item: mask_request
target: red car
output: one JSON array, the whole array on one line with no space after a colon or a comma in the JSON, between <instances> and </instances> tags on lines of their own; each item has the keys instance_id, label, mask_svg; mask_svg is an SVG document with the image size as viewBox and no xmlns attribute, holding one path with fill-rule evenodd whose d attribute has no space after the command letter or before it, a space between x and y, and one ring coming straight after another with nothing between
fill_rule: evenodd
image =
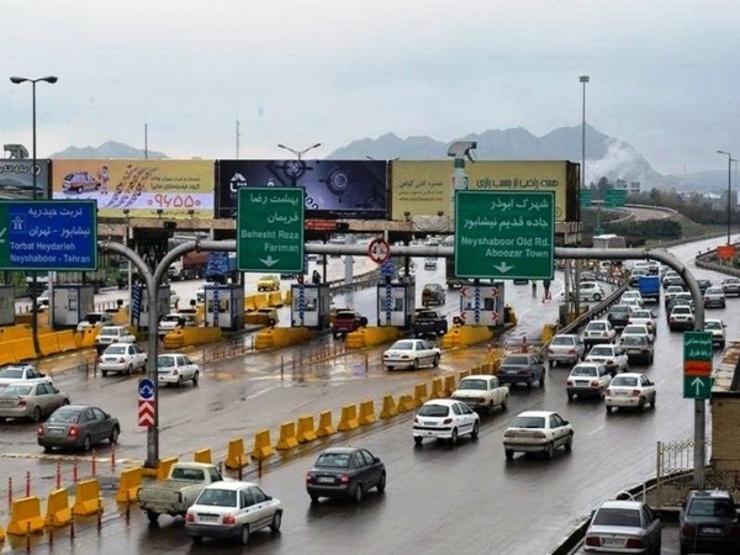
<instances>
[{"instance_id":1,"label":"red car","mask_svg":"<svg viewBox=\"0 0 740 555\"><path fill-rule=\"evenodd\" d=\"M368 321L367 318L361 316L353 311L346 310L337 312L332 325L332 334L334 338L350 333L359 329L359 328L367 326Z\"/></svg>"}]
</instances>

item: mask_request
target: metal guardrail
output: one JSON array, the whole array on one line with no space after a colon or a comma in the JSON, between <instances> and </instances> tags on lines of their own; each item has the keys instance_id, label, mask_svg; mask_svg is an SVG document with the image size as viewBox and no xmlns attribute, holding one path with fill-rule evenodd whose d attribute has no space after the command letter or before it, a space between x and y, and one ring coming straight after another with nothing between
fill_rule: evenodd
<instances>
[{"instance_id":1,"label":"metal guardrail","mask_svg":"<svg viewBox=\"0 0 740 555\"><path fill-rule=\"evenodd\" d=\"M718 263L707 260L711 257L715 255L715 251L711 250L710 251L697 255L695 259L695 264L697 267L714 271L736 277L740 277L740 270L731 266ZM736 243L732 245L738 248L739 244Z\"/></svg>"}]
</instances>

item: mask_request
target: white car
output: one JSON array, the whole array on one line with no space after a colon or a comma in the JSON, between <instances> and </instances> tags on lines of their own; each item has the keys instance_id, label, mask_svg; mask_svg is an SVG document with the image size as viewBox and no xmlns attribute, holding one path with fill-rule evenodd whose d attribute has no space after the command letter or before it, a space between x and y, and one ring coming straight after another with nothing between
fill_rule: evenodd
<instances>
[{"instance_id":1,"label":"white car","mask_svg":"<svg viewBox=\"0 0 740 555\"><path fill-rule=\"evenodd\" d=\"M88 328L96 326L108 326L113 325L113 318L111 314L107 312L90 312L85 315L81 321L77 324L76 331L81 332Z\"/></svg>"},{"instance_id":2,"label":"white car","mask_svg":"<svg viewBox=\"0 0 740 555\"><path fill-rule=\"evenodd\" d=\"M157 369L158 383L162 385L175 385L180 386L187 381L191 381L195 387L198 383L200 371L200 366L192 361L189 357L183 354L175 353L157 355Z\"/></svg>"},{"instance_id":3,"label":"white car","mask_svg":"<svg viewBox=\"0 0 740 555\"><path fill-rule=\"evenodd\" d=\"M627 304L639 308L644 308L644 302L642 297L639 291L633 290L626 290L622 295L620 299L620 304Z\"/></svg>"},{"instance_id":4,"label":"white car","mask_svg":"<svg viewBox=\"0 0 740 555\"><path fill-rule=\"evenodd\" d=\"M17 365L9 365L0 369L0 389L11 384L20 384L25 383L31 380L45 380L51 383L52 379L39 371L35 366L28 364L21 364Z\"/></svg>"},{"instance_id":5,"label":"white car","mask_svg":"<svg viewBox=\"0 0 740 555\"><path fill-rule=\"evenodd\" d=\"M474 440L478 438L480 423L480 416L465 403L454 399L437 399L426 402L416 413L413 420L413 437L416 445L420 445L425 438L446 439L453 445L457 442L459 436L468 435Z\"/></svg>"},{"instance_id":6,"label":"white car","mask_svg":"<svg viewBox=\"0 0 740 555\"><path fill-rule=\"evenodd\" d=\"M131 374L136 371L146 372L147 355L136 344L126 343L116 343L108 346L99 358L98 366L101 372L102 376L107 376L108 372Z\"/></svg>"},{"instance_id":7,"label":"white car","mask_svg":"<svg viewBox=\"0 0 740 555\"><path fill-rule=\"evenodd\" d=\"M650 381L644 374L638 373L625 373L614 376L605 393L605 405L607 413L610 413L614 407L625 408L637 408L642 412L648 404L653 408L655 408L657 394L655 384Z\"/></svg>"},{"instance_id":8,"label":"white car","mask_svg":"<svg viewBox=\"0 0 740 555\"><path fill-rule=\"evenodd\" d=\"M464 402L473 410L480 409L485 409L490 415L496 407L501 407L502 410L506 410L509 396L509 388L501 384L497 376L493 375L473 375L465 377L461 380L456 389L452 394L452 399Z\"/></svg>"},{"instance_id":9,"label":"white car","mask_svg":"<svg viewBox=\"0 0 740 555\"><path fill-rule=\"evenodd\" d=\"M704 331L712 333L712 341L713 345L717 345L724 350L726 343L726 325L722 320L716 319L707 319L705 322Z\"/></svg>"},{"instance_id":10,"label":"white car","mask_svg":"<svg viewBox=\"0 0 740 555\"><path fill-rule=\"evenodd\" d=\"M621 334L620 341L624 339L624 337L632 335L636 335L643 336L647 337L650 342L654 342L655 337L651 330L646 324L629 324L623 329Z\"/></svg>"},{"instance_id":11,"label":"white car","mask_svg":"<svg viewBox=\"0 0 740 555\"><path fill-rule=\"evenodd\" d=\"M204 538L237 538L242 545L247 545L251 534L268 527L274 533L280 531L283 509L281 501L266 494L256 483L237 481L220 481L207 485L197 498L195 502L187 511L185 519L185 529L195 543L201 543Z\"/></svg>"},{"instance_id":12,"label":"white car","mask_svg":"<svg viewBox=\"0 0 740 555\"><path fill-rule=\"evenodd\" d=\"M623 372L627 371L628 365L628 358L622 347L617 344L612 343L608 344L595 345L584 360L587 362L604 365L609 373L613 375L619 372Z\"/></svg>"},{"instance_id":13,"label":"white car","mask_svg":"<svg viewBox=\"0 0 740 555\"><path fill-rule=\"evenodd\" d=\"M657 331L657 321L655 316L651 310L644 309L640 309L632 312L629 320L628 325L634 325L636 324L645 325L655 338Z\"/></svg>"},{"instance_id":14,"label":"white car","mask_svg":"<svg viewBox=\"0 0 740 555\"><path fill-rule=\"evenodd\" d=\"M441 357L441 350L433 345L428 341L424 339L405 339L397 341L387 350L383 353L382 358L383 363L389 371L396 369L412 369L416 370L422 366L427 366L438 367Z\"/></svg>"},{"instance_id":15,"label":"white car","mask_svg":"<svg viewBox=\"0 0 740 555\"><path fill-rule=\"evenodd\" d=\"M578 284L579 299L583 301L591 301L598 302L605 298L607 295L602 285L599 282L583 281Z\"/></svg>"},{"instance_id":16,"label":"white car","mask_svg":"<svg viewBox=\"0 0 740 555\"><path fill-rule=\"evenodd\" d=\"M526 411L519 414L510 424L505 432L503 441L506 458L510 460L514 457L515 452L544 452L548 458L553 459L556 448L563 447L566 451L571 452L574 432L572 427L568 421L563 419L558 413L550 411Z\"/></svg>"},{"instance_id":17,"label":"white car","mask_svg":"<svg viewBox=\"0 0 740 555\"><path fill-rule=\"evenodd\" d=\"M177 329L185 327L195 327L196 325L195 319L191 314L171 313L170 314L163 316L159 323L158 332L159 337L162 338L168 333Z\"/></svg>"},{"instance_id":18,"label":"white car","mask_svg":"<svg viewBox=\"0 0 740 555\"><path fill-rule=\"evenodd\" d=\"M583 359L585 351L585 346L582 340L578 335L572 334L559 334L554 337L548 346L547 357L551 368L555 366L559 363L575 364Z\"/></svg>"},{"instance_id":19,"label":"white car","mask_svg":"<svg viewBox=\"0 0 740 555\"><path fill-rule=\"evenodd\" d=\"M104 351L107 346L116 343L135 343L136 339L126 326L103 326L98 333L95 340L95 346L99 353L100 352Z\"/></svg>"},{"instance_id":20,"label":"white car","mask_svg":"<svg viewBox=\"0 0 740 555\"><path fill-rule=\"evenodd\" d=\"M670 314L668 322L670 331L683 330L692 330L694 327L694 323L695 319L693 310L690 306L684 305L678 305L673 308Z\"/></svg>"},{"instance_id":21,"label":"white car","mask_svg":"<svg viewBox=\"0 0 740 555\"><path fill-rule=\"evenodd\" d=\"M672 299L679 294L684 292L686 290L682 286L678 285L671 285L666 288L664 295L664 304L667 306Z\"/></svg>"},{"instance_id":22,"label":"white car","mask_svg":"<svg viewBox=\"0 0 740 555\"><path fill-rule=\"evenodd\" d=\"M583 341L587 348L594 345L606 343L614 343L616 336L616 332L611 324L608 320L592 320L587 325L582 335Z\"/></svg>"},{"instance_id":23,"label":"white car","mask_svg":"<svg viewBox=\"0 0 740 555\"><path fill-rule=\"evenodd\" d=\"M572 400L575 395L580 398L589 397L602 397L611 380L611 376L606 367L602 364L588 362L584 362L576 365L572 370L566 382L566 389L568 401Z\"/></svg>"}]
</instances>

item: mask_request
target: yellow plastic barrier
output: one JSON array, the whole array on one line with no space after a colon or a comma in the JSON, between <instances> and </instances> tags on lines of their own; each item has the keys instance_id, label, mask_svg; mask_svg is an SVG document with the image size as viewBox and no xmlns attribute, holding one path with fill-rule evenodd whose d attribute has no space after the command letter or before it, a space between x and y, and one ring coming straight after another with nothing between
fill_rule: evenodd
<instances>
[{"instance_id":1,"label":"yellow plastic barrier","mask_svg":"<svg viewBox=\"0 0 740 555\"><path fill-rule=\"evenodd\" d=\"M443 336L442 341L442 348L447 349L459 347L465 347L477 343L491 339L494 333L486 326L476 326L466 325L451 329L448 333Z\"/></svg>"},{"instance_id":2,"label":"yellow plastic barrier","mask_svg":"<svg viewBox=\"0 0 740 555\"><path fill-rule=\"evenodd\" d=\"M369 425L375 423L376 419L374 401L371 399L360 402L358 423L362 426Z\"/></svg>"},{"instance_id":3,"label":"yellow plastic barrier","mask_svg":"<svg viewBox=\"0 0 740 555\"><path fill-rule=\"evenodd\" d=\"M317 439L317 435L314 426L314 418L310 415L305 416L300 416L298 419L297 433L296 435L299 443L306 443Z\"/></svg>"},{"instance_id":4,"label":"yellow plastic barrier","mask_svg":"<svg viewBox=\"0 0 740 555\"><path fill-rule=\"evenodd\" d=\"M75 339L74 332L71 330L64 330L56 333L59 347L62 353L74 350L78 348Z\"/></svg>"},{"instance_id":5,"label":"yellow plastic barrier","mask_svg":"<svg viewBox=\"0 0 740 555\"><path fill-rule=\"evenodd\" d=\"M383 399L383 405L380 414L380 419L389 419L398 414L398 410L393 396L391 395L386 395Z\"/></svg>"},{"instance_id":6,"label":"yellow plastic barrier","mask_svg":"<svg viewBox=\"0 0 740 555\"><path fill-rule=\"evenodd\" d=\"M268 294L268 306L278 308L280 308L284 306L283 300L280 291L275 291Z\"/></svg>"},{"instance_id":7,"label":"yellow plastic barrier","mask_svg":"<svg viewBox=\"0 0 740 555\"><path fill-rule=\"evenodd\" d=\"M400 395L399 401L397 409L399 413L408 412L414 410L415 406L414 399L412 395Z\"/></svg>"},{"instance_id":8,"label":"yellow plastic barrier","mask_svg":"<svg viewBox=\"0 0 740 555\"><path fill-rule=\"evenodd\" d=\"M414 390L414 406L417 408L422 406L425 402L429 400L429 396L427 392L427 383L416 383Z\"/></svg>"},{"instance_id":9,"label":"yellow plastic barrier","mask_svg":"<svg viewBox=\"0 0 740 555\"><path fill-rule=\"evenodd\" d=\"M355 349L376 346L391 342L399 338L400 333L397 327L367 327L348 334L345 341L345 345L347 349Z\"/></svg>"},{"instance_id":10,"label":"yellow plastic barrier","mask_svg":"<svg viewBox=\"0 0 740 555\"><path fill-rule=\"evenodd\" d=\"M296 436L296 429L294 421L281 423L279 439L275 447L278 450L288 450L297 446L299 442Z\"/></svg>"},{"instance_id":11,"label":"yellow plastic barrier","mask_svg":"<svg viewBox=\"0 0 740 555\"><path fill-rule=\"evenodd\" d=\"M556 335L558 328L558 324L554 324L546 324L543 326L542 335L541 339L542 343L547 343Z\"/></svg>"},{"instance_id":12,"label":"yellow plastic barrier","mask_svg":"<svg viewBox=\"0 0 740 555\"><path fill-rule=\"evenodd\" d=\"M242 468L249 464L249 458L245 451L244 439L240 438L229 440L227 452L227 456L224 462L225 466L230 469L237 469Z\"/></svg>"},{"instance_id":13,"label":"yellow plastic barrier","mask_svg":"<svg viewBox=\"0 0 740 555\"><path fill-rule=\"evenodd\" d=\"M255 342L255 347L257 350L271 348L282 348L306 342L312 339L313 335L309 329L304 327L293 327L289 328L276 328L263 330L258 333Z\"/></svg>"},{"instance_id":14,"label":"yellow plastic barrier","mask_svg":"<svg viewBox=\"0 0 740 555\"><path fill-rule=\"evenodd\" d=\"M5 365L17 362L15 359L15 356L12 349L6 348L4 343L0 345L0 365Z\"/></svg>"},{"instance_id":15,"label":"yellow plastic barrier","mask_svg":"<svg viewBox=\"0 0 740 555\"><path fill-rule=\"evenodd\" d=\"M201 345L216 342L223 339L223 333L220 327L187 327L171 331L165 335L164 342L165 349L179 349L186 346Z\"/></svg>"},{"instance_id":16,"label":"yellow plastic barrier","mask_svg":"<svg viewBox=\"0 0 740 555\"><path fill-rule=\"evenodd\" d=\"M347 431L355 429L359 427L359 422L357 412L357 406L353 404L343 406L342 409L340 421L337 427L337 430L342 431Z\"/></svg>"},{"instance_id":17,"label":"yellow plastic barrier","mask_svg":"<svg viewBox=\"0 0 740 555\"><path fill-rule=\"evenodd\" d=\"M444 381L444 396L447 397L451 396L456 389L456 384L455 375L448 375L450 376L445 376Z\"/></svg>"},{"instance_id":18,"label":"yellow plastic barrier","mask_svg":"<svg viewBox=\"0 0 740 555\"><path fill-rule=\"evenodd\" d=\"M28 533L35 533L42 532L44 527L44 520L41 514L41 503L38 497L33 496L23 498L15 499L12 504L10 521L7 528L7 534L12 535L24 535Z\"/></svg>"},{"instance_id":19,"label":"yellow plastic barrier","mask_svg":"<svg viewBox=\"0 0 740 555\"><path fill-rule=\"evenodd\" d=\"M64 488L61 488L50 493L47 499L47 510L44 521L44 526L58 528L70 524L72 517L72 512L69 503L68 491Z\"/></svg>"},{"instance_id":20,"label":"yellow plastic barrier","mask_svg":"<svg viewBox=\"0 0 740 555\"><path fill-rule=\"evenodd\" d=\"M245 296L245 300L244 305L245 311L251 312L257 310L256 304L255 302L254 295L247 295L249 296Z\"/></svg>"},{"instance_id":21,"label":"yellow plastic barrier","mask_svg":"<svg viewBox=\"0 0 740 555\"><path fill-rule=\"evenodd\" d=\"M271 443L270 434L269 429L263 429L258 431L255 435L252 457L258 460L264 460L273 454L274 450Z\"/></svg>"},{"instance_id":22,"label":"yellow plastic barrier","mask_svg":"<svg viewBox=\"0 0 740 555\"><path fill-rule=\"evenodd\" d=\"M0 527L0 542L4 541L6 536L5 535L5 531L1 524Z\"/></svg>"},{"instance_id":23,"label":"yellow plastic barrier","mask_svg":"<svg viewBox=\"0 0 740 555\"><path fill-rule=\"evenodd\" d=\"M324 411L320 413L319 423L316 430L316 434L318 438L326 437L335 434L336 430L332 422L332 415L331 411Z\"/></svg>"},{"instance_id":24,"label":"yellow plastic barrier","mask_svg":"<svg viewBox=\"0 0 740 555\"><path fill-rule=\"evenodd\" d=\"M167 479L169 475L171 469L173 465L177 463L180 460L176 457L170 457L165 459L161 459L157 468L157 475L156 477L157 481L163 481Z\"/></svg>"},{"instance_id":25,"label":"yellow plastic barrier","mask_svg":"<svg viewBox=\"0 0 740 555\"><path fill-rule=\"evenodd\" d=\"M103 511L102 499L100 495L100 485L98 479L96 478L78 482L75 487L75 500L72 513L76 516L89 516Z\"/></svg>"},{"instance_id":26,"label":"yellow plastic barrier","mask_svg":"<svg viewBox=\"0 0 740 555\"><path fill-rule=\"evenodd\" d=\"M291 289L287 289L284 294L283 300L285 305L290 305L292 301L292 291Z\"/></svg>"},{"instance_id":27,"label":"yellow plastic barrier","mask_svg":"<svg viewBox=\"0 0 740 555\"><path fill-rule=\"evenodd\" d=\"M137 467L125 470L121 473L119 487L116 496L116 502L121 503L128 503L136 501L138 495L138 491L142 482L142 467Z\"/></svg>"},{"instance_id":28,"label":"yellow plastic barrier","mask_svg":"<svg viewBox=\"0 0 740 555\"><path fill-rule=\"evenodd\" d=\"M88 328L87 328L81 332L76 332L75 342L79 348L90 348L94 346L96 338L100 330L100 326L93 326Z\"/></svg>"},{"instance_id":29,"label":"yellow plastic barrier","mask_svg":"<svg viewBox=\"0 0 740 555\"><path fill-rule=\"evenodd\" d=\"M25 339L19 339L5 342L3 346L12 349L14 356L16 362L27 360L32 360L37 358L37 354L34 348L33 340L30 338Z\"/></svg>"},{"instance_id":30,"label":"yellow plastic barrier","mask_svg":"<svg viewBox=\"0 0 740 555\"><path fill-rule=\"evenodd\" d=\"M39 349L42 356L48 356L56 354L60 352L60 348L58 340L58 337L56 333L46 333L48 334L39 335L38 337Z\"/></svg>"},{"instance_id":31,"label":"yellow plastic barrier","mask_svg":"<svg viewBox=\"0 0 740 555\"><path fill-rule=\"evenodd\" d=\"M256 309L259 309L268 307L268 296L265 292L261 294L258 294L253 296L254 301Z\"/></svg>"},{"instance_id":32,"label":"yellow plastic barrier","mask_svg":"<svg viewBox=\"0 0 740 555\"><path fill-rule=\"evenodd\" d=\"M442 378L435 378L432 380L432 384L430 396L431 399L437 399L445 397L445 393L444 389L443 380Z\"/></svg>"},{"instance_id":33,"label":"yellow plastic barrier","mask_svg":"<svg viewBox=\"0 0 740 555\"><path fill-rule=\"evenodd\" d=\"M129 313L127 307L121 307L117 312L113 313L112 317L113 325L127 325L130 321Z\"/></svg>"},{"instance_id":34,"label":"yellow plastic barrier","mask_svg":"<svg viewBox=\"0 0 740 555\"><path fill-rule=\"evenodd\" d=\"M30 338L32 337L32 329L26 325L16 325L12 326L8 326L0 327L0 342L2 342L19 339Z\"/></svg>"},{"instance_id":35,"label":"yellow plastic barrier","mask_svg":"<svg viewBox=\"0 0 740 555\"><path fill-rule=\"evenodd\" d=\"M205 448L200 450L195 451L193 461L199 463L212 464L212 453L210 448Z\"/></svg>"}]
</instances>

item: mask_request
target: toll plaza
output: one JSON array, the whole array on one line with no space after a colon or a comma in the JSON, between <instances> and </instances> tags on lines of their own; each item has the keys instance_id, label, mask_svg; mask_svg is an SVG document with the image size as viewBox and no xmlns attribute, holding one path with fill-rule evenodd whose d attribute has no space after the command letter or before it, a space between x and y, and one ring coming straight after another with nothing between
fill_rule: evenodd
<instances>
[{"instance_id":1,"label":"toll plaza","mask_svg":"<svg viewBox=\"0 0 740 555\"><path fill-rule=\"evenodd\" d=\"M206 312L205 310L204 319L207 327L215 327L235 331L244 329L244 283L230 283L226 284L212 283L204 286Z\"/></svg>"},{"instance_id":2,"label":"toll plaza","mask_svg":"<svg viewBox=\"0 0 740 555\"><path fill-rule=\"evenodd\" d=\"M377 325L380 327L396 327L406 329L410 328L413 323L413 316L415 313L415 285L413 281L402 283L393 283L390 278L386 278L386 283L377 285Z\"/></svg>"},{"instance_id":3,"label":"toll plaza","mask_svg":"<svg viewBox=\"0 0 740 555\"><path fill-rule=\"evenodd\" d=\"M53 329L75 327L83 319L85 315L95 310L95 286L91 284L60 284L54 286L54 292L50 300L52 304L50 311L53 319L52 326Z\"/></svg>"},{"instance_id":4,"label":"toll plaza","mask_svg":"<svg viewBox=\"0 0 740 555\"><path fill-rule=\"evenodd\" d=\"M504 325L505 290L504 282L482 283L478 280L463 283L461 287L460 304L461 317L467 325L496 327Z\"/></svg>"},{"instance_id":5,"label":"toll plaza","mask_svg":"<svg viewBox=\"0 0 740 555\"><path fill-rule=\"evenodd\" d=\"M148 329L149 315L149 300L145 286L140 284L133 284L131 291L131 297L130 301L131 311L131 325L139 329ZM157 293L157 305L154 310L157 316L156 321L158 322L160 317L170 312L171 290L169 285L160 284Z\"/></svg>"},{"instance_id":6,"label":"toll plaza","mask_svg":"<svg viewBox=\"0 0 740 555\"><path fill-rule=\"evenodd\" d=\"M329 286L325 284L313 284L300 283L291 285L291 327L304 327L316 330L323 330L328 329L329 325L331 294Z\"/></svg>"}]
</instances>

